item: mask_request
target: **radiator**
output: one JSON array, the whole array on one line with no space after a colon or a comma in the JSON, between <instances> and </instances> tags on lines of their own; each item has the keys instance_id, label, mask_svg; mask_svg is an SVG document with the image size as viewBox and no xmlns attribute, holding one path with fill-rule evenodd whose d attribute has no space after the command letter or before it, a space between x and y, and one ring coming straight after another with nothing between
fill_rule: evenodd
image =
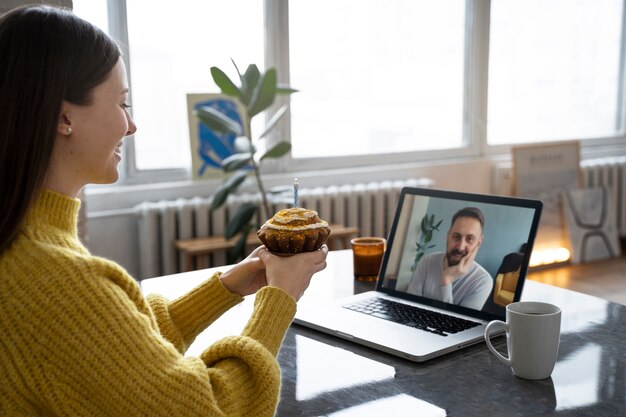
<instances>
[{"instance_id":1,"label":"radiator","mask_svg":"<svg viewBox=\"0 0 626 417\"><path fill-rule=\"evenodd\" d=\"M174 240L211 236L223 236L229 217L237 207L246 202L260 203L260 194L243 194L231 196L219 210L210 211L211 198L196 197L191 199L183 199L154 202L144 202L133 209L138 218L140 266L140 278L142 279L179 272L182 268L181 261L174 246ZM390 229L400 191L405 186L432 187L432 181L427 179L411 179L400 181L387 181L383 182L299 189L299 206L318 211L321 218L331 223L360 228L360 236L377 236L386 237ZM214 254L207 257L207 261L210 266L225 265L225 254ZM290 206L292 202L289 197L271 205L272 213ZM256 218L260 225L265 219Z\"/></svg>"},{"instance_id":2,"label":"radiator","mask_svg":"<svg viewBox=\"0 0 626 417\"><path fill-rule=\"evenodd\" d=\"M587 188L599 186L606 187L610 194L610 199L616 218L616 224L620 237L626 237L626 156L619 157L610 157L590 159L581 161L580 166L583 186ZM501 164L495 167L493 182L493 192L497 194L510 195L512 188L512 170L510 164Z\"/></svg>"}]
</instances>

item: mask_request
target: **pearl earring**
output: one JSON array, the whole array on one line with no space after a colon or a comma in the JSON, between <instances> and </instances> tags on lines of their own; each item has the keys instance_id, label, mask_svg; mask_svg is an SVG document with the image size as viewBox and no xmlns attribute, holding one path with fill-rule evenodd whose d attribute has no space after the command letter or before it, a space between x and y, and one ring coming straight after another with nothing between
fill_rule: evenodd
<instances>
[{"instance_id":1,"label":"pearl earring","mask_svg":"<svg viewBox=\"0 0 626 417\"><path fill-rule=\"evenodd\" d=\"M66 132L67 130L67 134L71 134L72 133L72 129L71 127L67 127Z\"/></svg>"}]
</instances>

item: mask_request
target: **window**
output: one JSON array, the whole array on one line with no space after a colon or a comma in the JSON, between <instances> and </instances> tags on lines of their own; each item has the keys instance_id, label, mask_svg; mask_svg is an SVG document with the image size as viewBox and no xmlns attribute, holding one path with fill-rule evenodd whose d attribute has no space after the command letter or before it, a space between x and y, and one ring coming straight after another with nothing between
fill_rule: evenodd
<instances>
[{"instance_id":1,"label":"window","mask_svg":"<svg viewBox=\"0 0 626 417\"><path fill-rule=\"evenodd\" d=\"M151 2L150 12L146 13L147 2L138 0L127 0L128 28L133 114L139 129L135 135L135 162L137 170L145 170L163 168L188 168L191 163L189 146L188 117L186 97L188 93L219 92L212 80L209 69L214 65L226 71L233 80L238 79L231 57L244 72L248 64L255 63L263 68L263 4L261 0L231 0L227 1L179 0L167 6Z\"/></svg>"},{"instance_id":2,"label":"window","mask_svg":"<svg viewBox=\"0 0 626 417\"><path fill-rule=\"evenodd\" d=\"M299 158L389 153L461 147L463 143L464 22L465 5L463 1L368 0L347 0L339 2L332 0L320 0L313 2L289 2L290 83L302 92L291 97L291 127L292 157Z\"/></svg>"},{"instance_id":3,"label":"window","mask_svg":"<svg viewBox=\"0 0 626 417\"><path fill-rule=\"evenodd\" d=\"M488 144L500 144L572 139L599 138L617 136L623 132L622 120L620 56L622 44L622 0L492 0L489 63Z\"/></svg>"},{"instance_id":4,"label":"window","mask_svg":"<svg viewBox=\"0 0 626 417\"><path fill-rule=\"evenodd\" d=\"M108 25L107 0L73 0L73 10L75 14L97 26L104 31L108 33Z\"/></svg>"},{"instance_id":5,"label":"window","mask_svg":"<svg viewBox=\"0 0 626 417\"><path fill-rule=\"evenodd\" d=\"M293 147L288 163L266 164L268 170L280 171L334 168L483 155L507 151L512 144L579 139L589 148L595 143L619 145L624 138L624 53L623 0L352 0L311 2L280 0L181 0L166 7L137 0L74 0L75 12L102 26L107 26L106 11L109 3L109 24L127 38L133 114L139 129L130 145L127 181L149 181L188 178L190 165L186 93L218 92L210 77L210 66L218 66L237 79L231 58L244 70L248 64L270 65L299 92L291 96L290 111L271 140L289 140Z\"/></svg>"}]
</instances>

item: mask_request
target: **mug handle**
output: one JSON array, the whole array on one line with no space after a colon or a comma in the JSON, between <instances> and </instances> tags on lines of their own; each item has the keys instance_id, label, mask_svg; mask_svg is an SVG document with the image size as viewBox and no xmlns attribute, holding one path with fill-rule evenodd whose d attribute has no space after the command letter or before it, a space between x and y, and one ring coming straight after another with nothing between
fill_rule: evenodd
<instances>
[{"instance_id":1,"label":"mug handle","mask_svg":"<svg viewBox=\"0 0 626 417\"><path fill-rule=\"evenodd\" d=\"M506 333L510 332L509 331L509 325L503 321L497 320L489 322L485 329L484 336L486 344L489 349L496 357L498 359L506 365L511 366L510 358L505 357L496 350L493 346L491 342L490 337L491 330L497 327L503 327Z\"/></svg>"}]
</instances>

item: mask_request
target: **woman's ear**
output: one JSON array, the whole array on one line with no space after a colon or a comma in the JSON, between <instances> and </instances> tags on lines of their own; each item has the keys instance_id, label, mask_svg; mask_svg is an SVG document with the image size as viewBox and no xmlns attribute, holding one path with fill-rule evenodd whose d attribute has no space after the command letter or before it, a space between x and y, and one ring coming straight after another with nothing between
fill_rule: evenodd
<instances>
[{"instance_id":1,"label":"woman's ear","mask_svg":"<svg viewBox=\"0 0 626 417\"><path fill-rule=\"evenodd\" d=\"M64 136L68 136L72 134L73 127L66 103L64 102L62 105L62 109L61 113L59 117L59 122L57 128L57 133Z\"/></svg>"}]
</instances>

